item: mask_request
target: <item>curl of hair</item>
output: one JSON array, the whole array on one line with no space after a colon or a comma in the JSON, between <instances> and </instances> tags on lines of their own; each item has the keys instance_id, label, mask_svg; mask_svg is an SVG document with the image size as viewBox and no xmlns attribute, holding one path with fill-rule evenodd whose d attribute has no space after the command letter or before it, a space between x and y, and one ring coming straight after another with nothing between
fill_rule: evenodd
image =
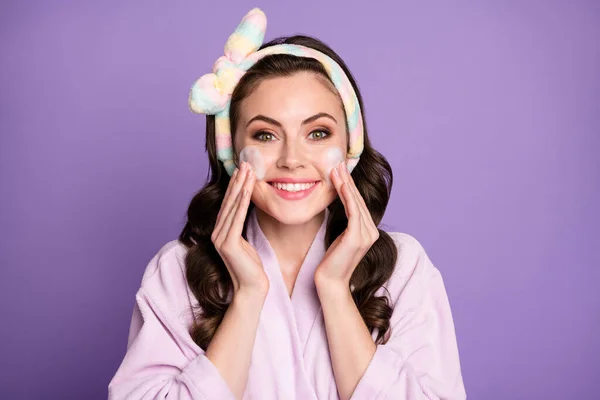
<instances>
[{"instance_id":1,"label":"curl of hair","mask_svg":"<svg viewBox=\"0 0 600 400\"><path fill-rule=\"evenodd\" d=\"M190 332L191 337L205 351L230 305L233 285L227 269L211 241L211 236L230 178L216 156L215 121L213 116L206 115L206 149L210 166L209 177L203 188L192 198L187 211L187 221L179 236L179 240L188 249L185 261L187 283L198 302ZM393 310L387 296L376 296L377 292L391 276L397 259L397 248L392 238L384 231L379 228L379 237L358 265L350 281L353 299L370 333L377 331L376 344L388 341L390 330L390 319ZM392 170L386 159L371 146L365 121L364 148L360 161L352 172L353 179L369 210L375 224L379 227L389 200L393 179ZM235 127L239 114L240 102L250 94L259 83L268 78L287 76L303 71L313 72L334 90L335 89L322 65L318 61L308 58L279 54L265 57L252 66L239 82L232 95L230 110L231 127ZM317 39L301 35L278 38L263 45L262 48L281 43L298 44L313 48L326 54L336 61L346 73L357 94L364 120L364 105L354 78L341 58L329 47ZM327 207L330 211L326 229L325 242L327 248L346 229L348 222L342 202L338 197ZM246 239L246 220L243 235Z\"/></svg>"}]
</instances>

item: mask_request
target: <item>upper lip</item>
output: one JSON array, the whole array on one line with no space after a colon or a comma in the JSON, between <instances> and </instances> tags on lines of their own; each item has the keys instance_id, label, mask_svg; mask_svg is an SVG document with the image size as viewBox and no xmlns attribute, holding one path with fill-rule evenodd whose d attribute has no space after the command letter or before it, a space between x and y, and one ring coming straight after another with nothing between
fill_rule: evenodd
<instances>
[{"instance_id":1,"label":"upper lip","mask_svg":"<svg viewBox=\"0 0 600 400\"><path fill-rule=\"evenodd\" d=\"M297 184L304 183L311 183L316 182L319 180L311 179L298 178L286 177L280 177L282 178L277 178L267 181L270 183L294 183L292 184L299 183Z\"/></svg>"}]
</instances>

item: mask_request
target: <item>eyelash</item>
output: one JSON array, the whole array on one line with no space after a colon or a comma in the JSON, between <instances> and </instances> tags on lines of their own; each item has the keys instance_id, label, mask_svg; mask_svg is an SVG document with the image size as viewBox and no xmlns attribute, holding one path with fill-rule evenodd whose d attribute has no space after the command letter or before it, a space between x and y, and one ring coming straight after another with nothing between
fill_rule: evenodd
<instances>
[{"instance_id":1,"label":"eyelash","mask_svg":"<svg viewBox=\"0 0 600 400\"><path fill-rule=\"evenodd\" d=\"M264 131L259 131L252 137L255 139L262 142L267 142L272 140L262 140L259 138L263 135L269 135L274 136L272 133ZM326 129L318 129L311 132L311 134L313 134L317 132L324 133L326 136L319 139L314 139L317 140L323 140L330 136L332 134Z\"/></svg>"}]
</instances>

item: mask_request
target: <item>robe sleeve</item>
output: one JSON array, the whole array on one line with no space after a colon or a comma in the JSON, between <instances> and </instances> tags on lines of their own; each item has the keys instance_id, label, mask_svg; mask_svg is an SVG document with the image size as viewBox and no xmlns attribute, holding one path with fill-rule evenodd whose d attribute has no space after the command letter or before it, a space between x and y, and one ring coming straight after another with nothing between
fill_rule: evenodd
<instances>
[{"instance_id":1,"label":"robe sleeve","mask_svg":"<svg viewBox=\"0 0 600 400\"><path fill-rule=\"evenodd\" d=\"M394 310L390 321L392 332L387 343L378 345L374 355L351 397L352 400L381 399L432 400L452 400L465 399L466 395L461 372L458 349L450 306L441 274L434 266L419 242L408 234L395 234L399 244L399 261L388 287L392 299Z\"/></svg>"},{"instance_id":2,"label":"robe sleeve","mask_svg":"<svg viewBox=\"0 0 600 400\"><path fill-rule=\"evenodd\" d=\"M173 259L163 255L162 261L157 255L151 262L145 274L144 283L138 291L131 321L126 353L117 371L108 386L108 400L127 399L173 399L234 400L233 395L217 369L205 355L203 350L192 341L183 318L187 292L177 267Z\"/></svg>"}]
</instances>

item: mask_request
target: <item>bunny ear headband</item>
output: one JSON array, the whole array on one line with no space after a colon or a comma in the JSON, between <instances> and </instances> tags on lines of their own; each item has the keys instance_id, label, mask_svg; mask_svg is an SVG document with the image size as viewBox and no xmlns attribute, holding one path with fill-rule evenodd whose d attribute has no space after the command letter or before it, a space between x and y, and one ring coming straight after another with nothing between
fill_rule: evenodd
<instances>
[{"instance_id":1,"label":"bunny ear headband","mask_svg":"<svg viewBox=\"0 0 600 400\"><path fill-rule=\"evenodd\" d=\"M347 164L350 173L357 163L363 150L363 123L359 103L353 87L341 67L327 55L308 47L290 44L282 44L271 46L258 50L262 44L266 29L266 15L258 8L254 8L245 15L241 22L225 44L224 56L219 57L213 67L213 72L203 75L192 86L189 98L189 106L192 112L215 116L217 158L222 161L227 172L231 176L236 167L233 158L232 137L229 116L230 99L235 87L247 70L263 57L274 54L287 54L316 59L323 65L340 95L346 113L350 147Z\"/></svg>"}]
</instances>

